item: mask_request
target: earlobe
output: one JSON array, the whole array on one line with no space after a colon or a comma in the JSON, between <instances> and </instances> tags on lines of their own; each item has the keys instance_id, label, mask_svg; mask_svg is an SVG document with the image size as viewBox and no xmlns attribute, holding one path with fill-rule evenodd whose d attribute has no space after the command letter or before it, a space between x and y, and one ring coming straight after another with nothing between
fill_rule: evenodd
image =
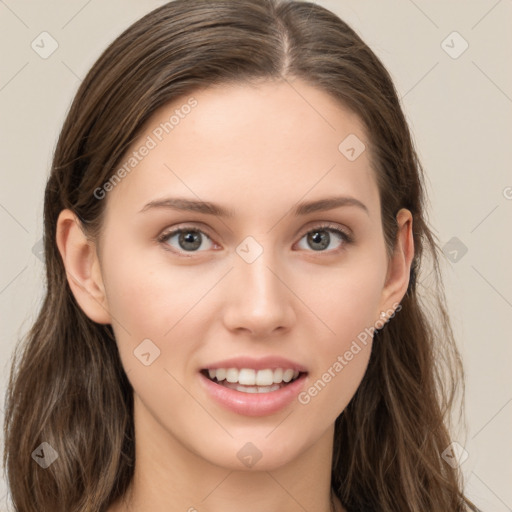
<instances>
[{"instance_id":1,"label":"earlobe","mask_svg":"<svg viewBox=\"0 0 512 512\"><path fill-rule=\"evenodd\" d=\"M58 216L56 242L63 261L69 286L77 302L86 315L95 322L103 324L111 323L105 291L95 244L87 238L82 229L78 218L70 209L64 209Z\"/></svg>"},{"instance_id":2,"label":"earlobe","mask_svg":"<svg viewBox=\"0 0 512 512\"><path fill-rule=\"evenodd\" d=\"M403 207L396 216L398 228L397 237L395 243L395 249L389 262L385 285L382 292L381 311L387 312L390 315L403 298L407 290L409 284L411 267L414 256L413 222L412 213Z\"/></svg>"}]
</instances>

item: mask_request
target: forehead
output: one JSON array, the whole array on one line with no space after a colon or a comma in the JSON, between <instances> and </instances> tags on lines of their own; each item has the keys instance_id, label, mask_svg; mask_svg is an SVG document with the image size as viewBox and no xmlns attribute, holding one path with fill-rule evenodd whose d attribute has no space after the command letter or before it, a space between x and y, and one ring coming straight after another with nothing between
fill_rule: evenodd
<instances>
[{"instance_id":1,"label":"forehead","mask_svg":"<svg viewBox=\"0 0 512 512\"><path fill-rule=\"evenodd\" d=\"M147 202L170 195L223 203L239 215L260 215L264 211L278 212L275 206L291 207L302 199L309 200L340 194L354 196L367 205L372 215L377 214L378 192L368 153L364 148L367 137L359 117L325 92L300 80L251 84L217 85L183 96L159 109L145 125L141 135L128 151L118 167L127 169L126 175L108 196L110 206L140 210ZM347 145L355 149L357 158L347 151Z\"/></svg>"}]
</instances>

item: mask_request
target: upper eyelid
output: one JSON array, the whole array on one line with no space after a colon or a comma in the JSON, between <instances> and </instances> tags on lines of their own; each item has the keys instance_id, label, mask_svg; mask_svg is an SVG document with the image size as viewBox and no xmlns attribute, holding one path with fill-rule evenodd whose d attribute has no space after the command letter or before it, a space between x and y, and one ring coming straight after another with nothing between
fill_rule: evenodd
<instances>
[{"instance_id":1,"label":"upper eyelid","mask_svg":"<svg viewBox=\"0 0 512 512\"><path fill-rule=\"evenodd\" d=\"M181 226L165 229L156 237L159 239L165 238L169 236L174 235L181 231L195 231L199 232L204 235L206 235L209 239L213 241L213 239L204 228L200 228L196 226L192 225L186 225Z\"/></svg>"},{"instance_id":2,"label":"upper eyelid","mask_svg":"<svg viewBox=\"0 0 512 512\"><path fill-rule=\"evenodd\" d=\"M326 221L324 222L320 221L312 224L308 227L304 228L305 229L298 232L302 234L302 236L307 233L316 229L322 229L329 230L329 229L341 231L342 232L349 236L351 235L351 230L333 222Z\"/></svg>"}]
</instances>

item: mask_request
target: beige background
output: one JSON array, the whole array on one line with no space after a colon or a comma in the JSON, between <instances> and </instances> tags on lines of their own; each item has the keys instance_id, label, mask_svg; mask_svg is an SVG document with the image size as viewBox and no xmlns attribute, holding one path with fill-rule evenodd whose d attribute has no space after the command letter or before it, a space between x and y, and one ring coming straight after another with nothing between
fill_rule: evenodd
<instances>
[{"instance_id":1,"label":"beige background","mask_svg":"<svg viewBox=\"0 0 512 512\"><path fill-rule=\"evenodd\" d=\"M509 63L512 46L512 4L510 0L454 1L354 1L325 0L316 2L335 11L363 37L390 70L401 96L429 182L431 205L430 220L443 247L454 237L446 249L445 273L448 297L455 330L463 354L467 375L467 435L455 438L470 455L462 464L468 495L486 512L512 511L512 375L512 346L509 326L512 310L512 235L512 140L512 72ZM37 255L37 244L42 234L42 204L44 187L54 145L66 111L81 79L108 43L137 18L165 2L154 0L0 0L0 36L2 60L0 77L1 159L0 225L2 231L0 281L2 392L6 385L8 361L17 338L26 331L35 316L42 296L43 265ZM44 60L30 45L45 30L59 43L56 51ZM0 510L7 506L5 483L0 479ZM460 56L453 58L466 44L470 45Z\"/></svg>"}]
</instances>

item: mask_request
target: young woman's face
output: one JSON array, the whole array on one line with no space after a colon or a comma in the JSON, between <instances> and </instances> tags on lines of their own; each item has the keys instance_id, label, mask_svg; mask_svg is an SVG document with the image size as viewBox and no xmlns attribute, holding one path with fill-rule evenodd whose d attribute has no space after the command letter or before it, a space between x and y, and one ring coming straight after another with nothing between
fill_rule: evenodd
<instances>
[{"instance_id":1,"label":"young woman's face","mask_svg":"<svg viewBox=\"0 0 512 512\"><path fill-rule=\"evenodd\" d=\"M155 450L162 449L162 439L178 449L222 467L272 469L293 460L320 441L329 447L336 417L344 410L363 378L371 350L371 333L383 310L391 313L397 301L385 293L388 265L381 223L379 194L367 151L361 144L368 141L358 118L321 91L298 80L292 84L269 82L256 86L217 86L196 93L158 111L118 168L125 164L125 177L105 194L106 212L99 250L103 283L122 362L135 393L136 433L155 440ZM237 383L216 383L208 378L208 373L247 384L236 390ZM300 372L296 382L273 384L284 376L286 380ZM324 209L326 199L339 201Z\"/></svg>"}]
</instances>

